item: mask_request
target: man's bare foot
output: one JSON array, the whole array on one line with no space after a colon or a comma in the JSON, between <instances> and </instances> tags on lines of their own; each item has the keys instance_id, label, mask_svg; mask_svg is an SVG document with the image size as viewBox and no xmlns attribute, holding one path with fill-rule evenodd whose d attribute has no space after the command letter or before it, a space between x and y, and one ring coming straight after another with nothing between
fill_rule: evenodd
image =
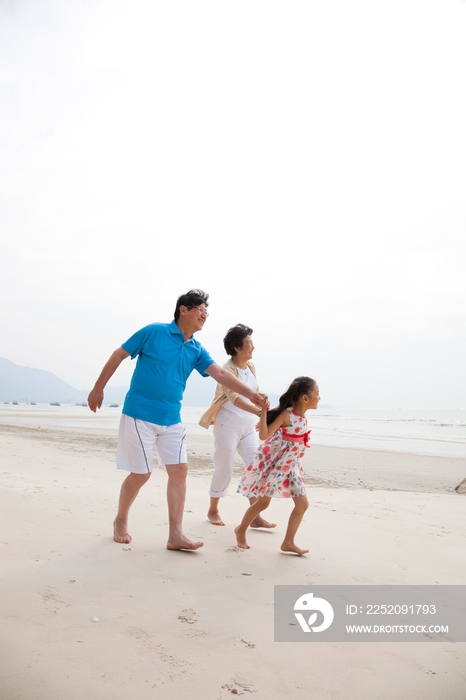
<instances>
[{"instance_id":1,"label":"man's bare foot","mask_svg":"<svg viewBox=\"0 0 466 700\"><path fill-rule=\"evenodd\" d=\"M115 520L113 524L114 535L113 536L114 541L118 543L123 543L127 544L131 542L132 538L127 531L127 527L126 523L120 523Z\"/></svg>"},{"instance_id":2,"label":"man's bare foot","mask_svg":"<svg viewBox=\"0 0 466 700\"><path fill-rule=\"evenodd\" d=\"M222 520L218 512L218 511L213 512L209 511L207 515L208 518L210 522L214 525L220 526L224 526L225 524Z\"/></svg>"},{"instance_id":3,"label":"man's bare foot","mask_svg":"<svg viewBox=\"0 0 466 700\"><path fill-rule=\"evenodd\" d=\"M282 542L281 549L284 552L294 553L300 556L301 556L309 552L309 549L301 549L298 547L293 543Z\"/></svg>"},{"instance_id":4,"label":"man's bare foot","mask_svg":"<svg viewBox=\"0 0 466 700\"><path fill-rule=\"evenodd\" d=\"M250 548L248 544L247 545L246 537L238 532L239 530L239 526L235 528L235 532L237 540L237 544L239 548L248 549Z\"/></svg>"},{"instance_id":5,"label":"man's bare foot","mask_svg":"<svg viewBox=\"0 0 466 700\"><path fill-rule=\"evenodd\" d=\"M172 550L196 550L204 546L204 542L192 542L182 535L180 538L169 540L166 545L167 549Z\"/></svg>"},{"instance_id":6,"label":"man's bare foot","mask_svg":"<svg viewBox=\"0 0 466 700\"><path fill-rule=\"evenodd\" d=\"M271 523L267 521L259 515L252 522L250 526L250 527L255 528L266 528L271 529L276 527L276 523Z\"/></svg>"}]
</instances>

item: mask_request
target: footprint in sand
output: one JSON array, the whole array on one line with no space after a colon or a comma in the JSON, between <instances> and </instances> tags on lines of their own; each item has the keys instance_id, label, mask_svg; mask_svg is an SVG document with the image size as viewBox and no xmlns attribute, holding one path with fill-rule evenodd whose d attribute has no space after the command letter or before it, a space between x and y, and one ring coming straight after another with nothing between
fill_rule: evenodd
<instances>
[{"instance_id":1,"label":"footprint in sand","mask_svg":"<svg viewBox=\"0 0 466 700\"><path fill-rule=\"evenodd\" d=\"M234 677L231 678L232 682L222 686L223 689L227 690L231 693L237 695L244 695L245 692L249 692L252 693L257 691L253 688L254 684L251 679L247 678L241 673L237 673Z\"/></svg>"},{"instance_id":2,"label":"footprint in sand","mask_svg":"<svg viewBox=\"0 0 466 700\"><path fill-rule=\"evenodd\" d=\"M195 611L191 609L184 609L178 617L179 620L190 625L193 625L199 621L199 617ZM191 627L193 628L189 628L188 636L195 637L204 636L208 633L201 629Z\"/></svg>"},{"instance_id":3,"label":"footprint in sand","mask_svg":"<svg viewBox=\"0 0 466 700\"><path fill-rule=\"evenodd\" d=\"M61 607L70 607L70 604L60 598L59 596L52 587L47 587L38 590L38 593L42 598L46 611L50 614L55 614L59 611Z\"/></svg>"},{"instance_id":4,"label":"footprint in sand","mask_svg":"<svg viewBox=\"0 0 466 700\"><path fill-rule=\"evenodd\" d=\"M159 637L151 634L139 628L133 627L128 630L128 636L137 642L141 650L152 658L156 657L170 669L169 674L170 679L174 680L187 673L188 667L192 665L190 661L185 660L179 657L173 652L159 642Z\"/></svg>"},{"instance_id":5,"label":"footprint in sand","mask_svg":"<svg viewBox=\"0 0 466 700\"><path fill-rule=\"evenodd\" d=\"M199 618L197 614L194 610L190 609L184 609L178 617L178 618L181 622L185 622L189 624L195 624L198 620Z\"/></svg>"}]
</instances>

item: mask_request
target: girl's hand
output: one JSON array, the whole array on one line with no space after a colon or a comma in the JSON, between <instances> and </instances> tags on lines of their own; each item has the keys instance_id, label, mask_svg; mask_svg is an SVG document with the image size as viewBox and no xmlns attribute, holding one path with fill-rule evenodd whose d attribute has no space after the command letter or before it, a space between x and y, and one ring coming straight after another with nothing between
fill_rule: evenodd
<instances>
[{"instance_id":1,"label":"girl's hand","mask_svg":"<svg viewBox=\"0 0 466 700\"><path fill-rule=\"evenodd\" d=\"M270 404L268 397L266 394L260 394L261 400L261 404L260 402L261 409L266 411L269 410Z\"/></svg>"}]
</instances>

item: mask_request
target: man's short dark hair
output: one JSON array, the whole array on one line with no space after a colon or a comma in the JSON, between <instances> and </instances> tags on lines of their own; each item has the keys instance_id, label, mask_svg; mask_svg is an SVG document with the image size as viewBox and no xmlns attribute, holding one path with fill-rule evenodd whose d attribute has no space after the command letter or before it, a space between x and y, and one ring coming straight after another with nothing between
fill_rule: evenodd
<instances>
[{"instance_id":1,"label":"man's short dark hair","mask_svg":"<svg viewBox=\"0 0 466 700\"><path fill-rule=\"evenodd\" d=\"M208 302L209 294L199 289L190 289L187 293L180 296L177 301L174 316L175 321L177 321L180 315L180 306L193 307L199 306L203 303L208 308Z\"/></svg>"},{"instance_id":2,"label":"man's short dark hair","mask_svg":"<svg viewBox=\"0 0 466 700\"><path fill-rule=\"evenodd\" d=\"M223 341L225 350L228 355L233 356L237 355L237 348L242 348L245 339L248 335L252 335L253 331L252 329L242 324L237 324L237 325L229 329Z\"/></svg>"}]
</instances>

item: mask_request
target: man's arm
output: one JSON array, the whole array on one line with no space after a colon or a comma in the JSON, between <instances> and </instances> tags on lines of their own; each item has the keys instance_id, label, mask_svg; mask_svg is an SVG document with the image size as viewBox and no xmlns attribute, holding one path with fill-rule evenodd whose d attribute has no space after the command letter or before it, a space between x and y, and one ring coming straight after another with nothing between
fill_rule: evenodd
<instances>
[{"instance_id":1,"label":"man's arm","mask_svg":"<svg viewBox=\"0 0 466 700\"><path fill-rule=\"evenodd\" d=\"M88 397L88 404L91 411L96 412L96 408L101 408L104 396L104 389L109 380L113 375L123 360L130 355L121 347L114 351L105 365L94 386Z\"/></svg>"},{"instance_id":2,"label":"man's arm","mask_svg":"<svg viewBox=\"0 0 466 700\"><path fill-rule=\"evenodd\" d=\"M204 371L220 384L226 387L232 391L242 395L259 407L262 407L263 399L262 395L254 391L244 383L237 378L230 372L220 367L217 363L213 363Z\"/></svg>"}]
</instances>

